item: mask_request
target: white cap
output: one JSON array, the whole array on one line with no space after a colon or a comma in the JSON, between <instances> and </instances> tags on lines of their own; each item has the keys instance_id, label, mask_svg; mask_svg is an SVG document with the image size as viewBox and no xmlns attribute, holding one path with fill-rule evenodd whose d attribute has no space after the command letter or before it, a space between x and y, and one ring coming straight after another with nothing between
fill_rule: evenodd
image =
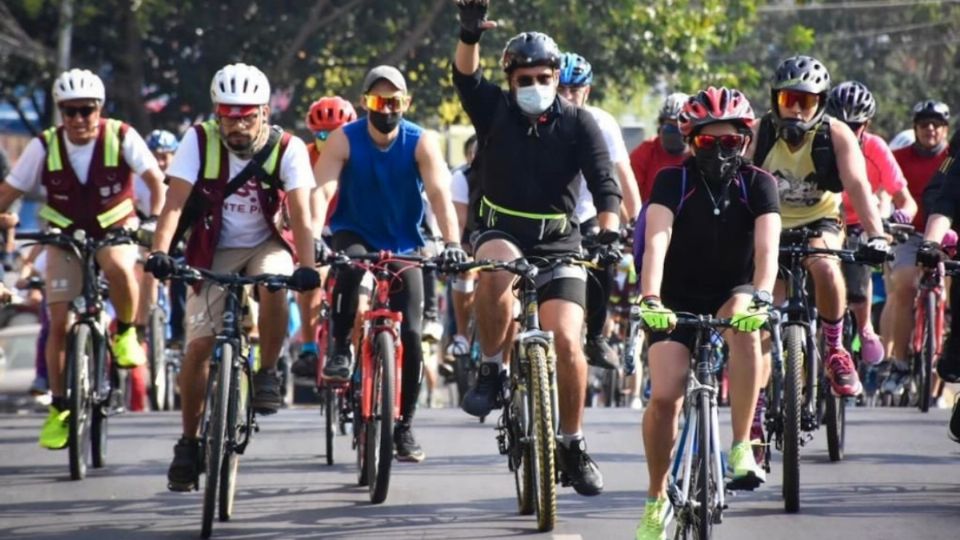
<instances>
[{"instance_id":1,"label":"white cap","mask_svg":"<svg viewBox=\"0 0 960 540\"><path fill-rule=\"evenodd\" d=\"M224 66L213 77L210 89L212 102L216 104L233 105L265 105L269 103L271 93L269 83L264 73L254 66L238 63Z\"/></svg>"},{"instance_id":2,"label":"white cap","mask_svg":"<svg viewBox=\"0 0 960 540\"><path fill-rule=\"evenodd\" d=\"M105 89L102 80L89 70L71 69L61 74L54 83L52 89L54 103L60 103L64 101L79 99L93 99L103 102L105 98Z\"/></svg>"}]
</instances>

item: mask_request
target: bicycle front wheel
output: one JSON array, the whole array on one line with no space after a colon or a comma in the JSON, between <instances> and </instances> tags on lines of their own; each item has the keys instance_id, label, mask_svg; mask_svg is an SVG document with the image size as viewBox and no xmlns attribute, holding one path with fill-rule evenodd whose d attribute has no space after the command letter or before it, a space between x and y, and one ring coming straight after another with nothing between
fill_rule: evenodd
<instances>
[{"instance_id":1,"label":"bicycle front wheel","mask_svg":"<svg viewBox=\"0 0 960 540\"><path fill-rule=\"evenodd\" d=\"M238 441L250 436L248 428L249 409L251 385L248 372L243 369L232 369L231 384L229 391L230 399L228 405L226 444L230 445L225 450L220 479L218 515L220 521L228 521L232 515L233 510L239 461L239 455L233 447Z\"/></svg>"},{"instance_id":2,"label":"bicycle front wheel","mask_svg":"<svg viewBox=\"0 0 960 540\"><path fill-rule=\"evenodd\" d=\"M390 474L394 450L393 438L395 393L396 385L395 343L393 335L386 331L381 331L374 337L374 355L372 395L373 412L371 420L367 425L366 450L365 460L369 483L370 501L375 504L381 503L386 499L389 487Z\"/></svg>"},{"instance_id":3,"label":"bicycle front wheel","mask_svg":"<svg viewBox=\"0 0 960 540\"><path fill-rule=\"evenodd\" d=\"M937 301L936 294L932 291L927 291L924 304L925 314L924 320L922 354L920 365L920 374L918 404L920 411L925 413L929 411L932 391L932 377L933 361L936 350L936 335L935 324L937 313Z\"/></svg>"},{"instance_id":4,"label":"bicycle front wheel","mask_svg":"<svg viewBox=\"0 0 960 540\"><path fill-rule=\"evenodd\" d=\"M201 538L210 538L215 509L218 498L218 486L224 457L230 381L234 352L231 343L221 343L219 351L219 361L211 365L210 376L215 378L210 385L204 413L205 421L204 445L205 449L206 475L202 520ZM216 350L213 355L218 355Z\"/></svg>"},{"instance_id":5,"label":"bicycle front wheel","mask_svg":"<svg viewBox=\"0 0 960 540\"><path fill-rule=\"evenodd\" d=\"M161 308L155 307L150 311L149 320L147 328L148 360L150 378L148 391L151 406L154 411L168 410L171 405L166 402L168 380L167 380L165 352L166 348L166 324L164 312Z\"/></svg>"},{"instance_id":6,"label":"bicycle front wheel","mask_svg":"<svg viewBox=\"0 0 960 540\"><path fill-rule=\"evenodd\" d=\"M508 414L504 415L508 434L510 468L514 473L519 515L532 515L535 511L535 474L534 464L535 460L533 444L527 435L530 431L531 413L528 385L521 383L525 376L519 364L519 352L515 349L511 360L510 377L511 381L510 402L507 406Z\"/></svg>"},{"instance_id":7,"label":"bicycle front wheel","mask_svg":"<svg viewBox=\"0 0 960 540\"><path fill-rule=\"evenodd\" d=\"M782 408L783 414L783 494L786 513L796 513L799 509L799 453L801 429L801 405L803 397L803 387L804 345L806 341L803 328L797 325L789 325L784 330L784 392Z\"/></svg>"},{"instance_id":8,"label":"bicycle front wheel","mask_svg":"<svg viewBox=\"0 0 960 540\"><path fill-rule=\"evenodd\" d=\"M90 326L80 323L73 327L70 335L67 358L67 402L69 410L68 424L69 434L68 449L69 455L70 475L72 480L79 480L85 477L91 454L90 430L93 414L92 400L94 343Z\"/></svg>"},{"instance_id":9,"label":"bicycle front wheel","mask_svg":"<svg viewBox=\"0 0 960 540\"><path fill-rule=\"evenodd\" d=\"M698 428L697 481L696 486L697 492L697 540L709 540L712 534L712 529L715 506L714 502L717 486L715 479L711 473L711 465L713 461L713 450L711 440L711 409L710 398L706 393L702 393L699 400L698 415Z\"/></svg>"},{"instance_id":10,"label":"bicycle front wheel","mask_svg":"<svg viewBox=\"0 0 960 540\"><path fill-rule=\"evenodd\" d=\"M552 395L545 348L540 345L532 345L527 350L530 367L531 398L533 402L532 413L532 422L534 430L534 442L536 466L536 474L538 531L552 531L556 521L557 508L556 491L556 441L552 413Z\"/></svg>"},{"instance_id":11,"label":"bicycle front wheel","mask_svg":"<svg viewBox=\"0 0 960 540\"><path fill-rule=\"evenodd\" d=\"M325 443L326 461L327 465L334 465L334 439L336 435L335 426L335 416L338 412L337 403L337 395L330 385L324 385L322 394L323 400L323 413L325 417Z\"/></svg>"}]
</instances>

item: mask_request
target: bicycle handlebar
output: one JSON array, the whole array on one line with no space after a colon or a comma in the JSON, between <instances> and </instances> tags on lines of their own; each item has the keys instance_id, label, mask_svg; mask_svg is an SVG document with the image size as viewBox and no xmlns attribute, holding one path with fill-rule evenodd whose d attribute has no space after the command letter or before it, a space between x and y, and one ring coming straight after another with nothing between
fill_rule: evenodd
<instances>
[{"instance_id":1,"label":"bicycle handlebar","mask_svg":"<svg viewBox=\"0 0 960 540\"><path fill-rule=\"evenodd\" d=\"M533 279L542 271L548 271L562 265L577 265L592 268L598 266L592 261L574 256L567 256L543 258L548 262L544 265L538 265L523 257L510 261L486 260L479 260L453 265L447 265L442 271L453 273L459 273L473 270L486 271L505 271L529 279Z\"/></svg>"},{"instance_id":2,"label":"bicycle handlebar","mask_svg":"<svg viewBox=\"0 0 960 540\"><path fill-rule=\"evenodd\" d=\"M442 263L438 257L428 257L420 255L410 255L396 254L389 251L374 252L354 255L350 255L342 252L335 253L326 258L321 264L337 267L351 266L357 263L366 264L372 266L376 266L391 262L404 262L419 266L428 269L433 269L442 270Z\"/></svg>"},{"instance_id":3,"label":"bicycle handlebar","mask_svg":"<svg viewBox=\"0 0 960 540\"><path fill-rule=\"evenodd\" d=\"M178 264L169 279L181 280L191 284L204 280L228 287L232 286L261 285L266 287L269 291L274 292L284 289L299 291L290 281L290 276L279 274L262 274L247 276L235 273L216 273L211 271L182 264Z\"/></svg>"},{"instance_id":4,"label":"bicycle handlebar","mask_svg":"<svg viewBox=\"0 0 960 540\"><path fill-rule=\"evenodd\" d=\"M96 239L87 236L84 231L78 230L72 235L65 233L58 229L54 228L46 231L25 231L16 233L15 238L36 244L53 245L70 249L74 249L80 252L87 250L95 251L103 247L137 243L136 231L125 229L117 229L109 230L104 238Z\"/></svg>"}]
</instances>

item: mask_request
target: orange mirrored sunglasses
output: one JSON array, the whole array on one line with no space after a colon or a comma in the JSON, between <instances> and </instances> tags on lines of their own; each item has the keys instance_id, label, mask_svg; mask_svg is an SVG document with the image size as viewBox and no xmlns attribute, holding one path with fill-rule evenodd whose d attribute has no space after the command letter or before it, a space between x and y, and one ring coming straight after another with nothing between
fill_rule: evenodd
<instances>
[{"instance_id":1,"label":"orange mirrored sunglasses","mask_svg":"<svg viewBox=\"0 0 960 540\"><path fill-rule=\"evenodd\" d=\"M798 102L802 109L811 109L819 106L820 95L806 92L791 90L780 90L777 96L778 104L782 107L788 109L793 108Z\"/></svg>"},{"instance_id":2,"label":"orange mirrored sunglasses","mask_svg":"<svg viewBox=\"0 0 960 540\"><path fill-rule=\"evenodd\" d=\"M393 96L383 96L368 94L363 97L365 105L368 110L385 113L392 112L401 112L406 109L410 102L410 96L402 94L398 94Z\"/></svg>"}]
</instances>

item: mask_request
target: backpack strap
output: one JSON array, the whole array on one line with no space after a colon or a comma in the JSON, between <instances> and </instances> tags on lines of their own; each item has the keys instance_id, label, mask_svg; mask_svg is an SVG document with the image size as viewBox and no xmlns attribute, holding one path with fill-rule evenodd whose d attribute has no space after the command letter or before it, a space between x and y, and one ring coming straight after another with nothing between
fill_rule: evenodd
<instances>
[{"instance_id":1,"label":"backpack strap","mask_svg":"<svg viewBox=\"0 0 960 540\"><path fill-rule=\"evenodd\" d=\"M831 117L824 115L815 132L811 150L811 156L818 180L818 187L826 191L835 192L844 191L839 175L836 156L832 140L831 127Z\"/></svg>"},{"instance_id":2,"label":"backpack strap","mask_svg":"<svg viewBox=\"0 0 960 540\"><path fill-rule=\"evenodd\" d=\"M757 167L762 167L763 163L776 141L776 126L775 128L772 112L768 112L761 119L758 130L753 162Z\"/></svg>"}]
</instances>

